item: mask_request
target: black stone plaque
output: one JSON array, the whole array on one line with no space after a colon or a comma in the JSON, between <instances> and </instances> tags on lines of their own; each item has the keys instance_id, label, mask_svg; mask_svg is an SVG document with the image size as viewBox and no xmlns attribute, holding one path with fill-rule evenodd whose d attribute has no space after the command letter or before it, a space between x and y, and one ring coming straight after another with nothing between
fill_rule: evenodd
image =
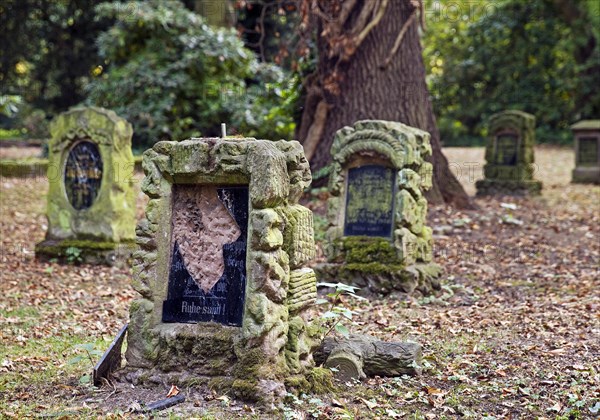
<instances>
[{"instance_id":1,"label":"black stone plaque","mask_svg":"<svg viewBox=\"0 0 600 420\"><path fill-rule=\"evenodd\" d=\"M210 321L233 326L241 326L243 315L246 279L246 256L248 221L248 187L227 187L217 189L218 197L230 213L242 232L235 242L224 244L222 249L225 268L223 274L211 290L205 293L197 284L186 268L177 242L174 244L168 283L168 297L163 303L163 322L194 323Z\"/></svg>"},{"instance_id":2,"label":"black stone plaque","mask_svg":"<svg viewBox=\"0 0 600 420\"><path fill-rule=\"evenodd\" d=\"M77 143L69 152L66 162L64 173L64 184L67 197L72 206L77 210L82 210L91 207L95 200L99 192L102 180L103 164L99 149L96 144L85 140Z\"/></svg>"},{"instance_id":3,"label":"black stone plaque","mask_svg":"<svg viewBox=\"0 0 600 420\"><path fill-rule=\"evenodd\" d=\"M348 177L346 199L344 236L359 236L392 237L393 220L396 174L394 169L378 165L368 165L359 167L348 170Z\"/></svg>"},{"instance_id":4,"label":"black stone plaque","mask_svg":"<svg viewBox=\"0 0 600 420\"><path fill-rule=\"evenodd\" d=\"M497 164L504 165L514 166L517 162L517 154L518 136L514 134L504 133L506 134L501 134L496 137L496 160Z\"/></svg>"},{"instance_id":5,"label":"black stone plaque","mask_svg":"<svg viewBox=\"0 0 600 420\"><path fill-rule=\"evenodd\" d=\"M579 161L578 163L582 165L597 165L599 161L598 155L599 151L598 143L600 139L593 137L584 137L579 139L579 151L578 155Z\"/></svg>"}]
</instances>

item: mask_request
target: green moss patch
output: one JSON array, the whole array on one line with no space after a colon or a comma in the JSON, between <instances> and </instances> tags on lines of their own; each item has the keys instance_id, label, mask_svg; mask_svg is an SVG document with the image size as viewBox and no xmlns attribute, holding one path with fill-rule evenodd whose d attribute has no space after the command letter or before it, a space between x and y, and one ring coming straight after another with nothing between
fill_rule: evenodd
<instances>
[{"instance_id":1,"label":"green moss patch","mask_svg":"<svg viewBox=\"0 0 600 420\"><path fill-rule=\"evenodd\" d=\"M377 263L381 265L396 264L401 264L397 256L396 250L388 239L384 238L378 238L359 236L355 237L346 237L342 239L342 245L345 252L345 262L348 264L368 264Z\"/></svg>"},{"instance_id":2,"label":"green moss patch","mask_svg":"<svg viewBox=\"0 0 600 420\"><path fill-rule=\"evenodd\" d=\"M7 177L15 177L19 178L30 177L46 177L48 165L48 159L29 158L31 159L13 160L7 160L9 159L0 160L0 176Z\"/></svg>"}]
</instances>

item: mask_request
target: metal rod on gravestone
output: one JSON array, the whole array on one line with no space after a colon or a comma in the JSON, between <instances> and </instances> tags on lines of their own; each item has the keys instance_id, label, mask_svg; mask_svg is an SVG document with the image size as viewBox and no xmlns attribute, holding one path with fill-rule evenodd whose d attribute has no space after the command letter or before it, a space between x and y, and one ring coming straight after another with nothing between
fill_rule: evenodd
<instances>
[{"instance_id":1,"label":"metal rod on gravestone","mask_svg":"<svg viewBox=\"0 0 600 420\"><path fill-rule=\"evenodd\" d=\"M221 123L221 130L222 138L225 138L227 136L226 131L226 125L225 123Z\"/></svg>"}]
</instances>

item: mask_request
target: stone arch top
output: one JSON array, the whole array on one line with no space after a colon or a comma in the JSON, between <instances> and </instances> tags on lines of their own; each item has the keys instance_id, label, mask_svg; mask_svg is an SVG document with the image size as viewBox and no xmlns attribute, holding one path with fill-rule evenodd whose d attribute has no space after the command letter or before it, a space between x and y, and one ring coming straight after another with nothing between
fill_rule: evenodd
<instances>
[{"instance_id":1,"label":"stone arch top","mask_svg":"<svg viewBox=\"0 0 600 420\"><path fill-rule=\"evenodd\" d=\"M397 169L414 165L431 154L430 135L425 131L397 122L378 120L363 120L357 122L351 127L345 127L337 132L331 150L332 159L337 163L344 166L356 155L375 152L388 160L393 167Z\"/></svg>"}]
</instances>

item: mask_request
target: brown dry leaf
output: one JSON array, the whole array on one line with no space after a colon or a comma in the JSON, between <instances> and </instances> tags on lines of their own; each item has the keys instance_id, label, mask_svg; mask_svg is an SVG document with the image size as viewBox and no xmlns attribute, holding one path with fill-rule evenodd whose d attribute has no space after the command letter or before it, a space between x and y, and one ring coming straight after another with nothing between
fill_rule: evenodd
<instances>
[{"instance_id":1,"label":"brown dry leaf","mask_svg":"<svg viewBox=\"0 0 600 420\"><path fill-rule=\"evenodd\" d=\"M338 400L334 398L333 397L331 401L333 406L336 407L344 408L345 406L345 404L344 404Z\"/></svg>"},{"instance_id":2,"label":"brown dry leaf","mask_svg":"<svg viewBox=\"0 0 600 420\"><path fill-rule=\"evenodd\" d=\"M562 409L562 405L559 401L554 404L554 405L547 409L547 411L553 411L557 413L559 413Z\"/></svg>"},{"instance_id":3,"label":"brown dry leaf","mask_svg":"<svg viewBox=\"0 0 600 420\"><path fill-rule=\"evenodd\" d=\"M432 387L426 387L426 390L429 395L438 395L442 396L447 394L448 392L441 389L436 388Z\"/></svg>"},{"instance_id":4,"label":"brown dry leaf","mask_svg":"<svg viewBox=\"0 0 600 420\"><path fill-rule=\"evenodd\" d=\"M166 397L167 398L169 398L177 395L180 393L180 389L175 385L172 385Z\"/></svg>"}]
</instances>

